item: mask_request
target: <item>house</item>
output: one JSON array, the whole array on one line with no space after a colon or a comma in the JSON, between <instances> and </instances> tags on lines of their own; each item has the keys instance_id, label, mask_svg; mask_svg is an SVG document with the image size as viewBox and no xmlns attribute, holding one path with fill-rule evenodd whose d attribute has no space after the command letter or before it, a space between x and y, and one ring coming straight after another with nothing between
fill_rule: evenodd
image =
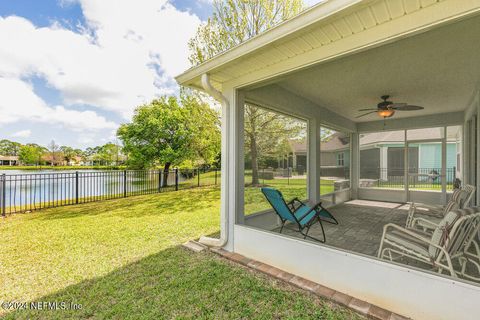
<instances>
[{"instance_id":1,"label":"house","mask_svg":"<svg viewBox=\"0 0 480 320\"><path fill-rule=\"evenodd\" d=\"M78 156L74 156L74 157L70 159L70 160L66 162L68 166L81 166L85 165L85 163L82 157Z\"/></svg>"},{"instance_id":2,"label":"house","mask_svg":"<svg viewBox=\"0 0 480 320\"><path fill-rule=\"evenodd\" d=\"M480 312L480 281L468 279L455 272L448 272L431 263L406 263L401 258L394 261L377 258L383 226L389 222L397 225L405 222L407 212L402 210L402 203L409 201L442 205L452 196L447 180L447 166L454 163L447 149L453 136L456 140L456 162L462 183L480 187L480 158L478 118L480 113L480 40L480 0L330 0L314 6L295 17L179 75L176 79L179 84L202 90L222 103L221 239L202 237L201 241L270 265L413 319L477 319ZM326 243L302 239L292 228L280 233L281 222L272 209L245 216L244 194L258 191L245 186L244 159L244 106L245 102L307 122L306 164L307 174L305 197L312 204L322 200L338 216L339 225L325 225ZM346 154L349 159L349 187L324 195L320 194L322 155L320 136L322 126L348 135L350 143ZM373 161L372 167L404 165L397 188L385 189L372 187L360 183L362 162ZM423 190L411 184L423 177L440 180L436 190ZM417 173L413 169L421 165L425 155L431 166L439 166L439 173ZM382 95L390 95L388 106L402 105L404 109L383 108ZM476 192L469 205L480 204L480 192ZM387 148L371 148L379 142L392 144ZM359 109L375 107L367 116Z\"/></svg>"},{"instance_id":3,"label":"house","mask_svg":"<svg viewBox=\"0 0 480 320\"><path fill-rule=\"evenodd\" d=\"M361 162L360 171L360 179L379 179L386 181L391 177L402 176L405 168L403 153L404 147L402 132L398 131L386 131L360 135L360 158L366 158L370 160ZM335 177L342 168L349 168L350 146L349 136L339 132L335 132L320 142L321 170L325 172L322 176L328 176L331 171ZM413 143L409 148L409 172L423 173L428 174L441 171L441 152L442 148L441 143L435 142ZM446 144L446 162L448 182L452 182L456 177L461 177L460 152L461 154L460 130L451 131ZM282 167L289 165L297 171L299 166L305 168L307 156L306 141L290 140L291 155L291 161L281 163ZM429 128L420 134L414 131L411 137L415 140L426 139L434 140L442 137L439 128Z\"/></svg>"},{"instance_id":4,"label":"house","mask_svg":"<svg viewBox=\"0 0 480 320\"><path fill-rule=\"evenodd\" d=\"M19 165L19 157L17 156L4 156L0 155L0 166L10 166Z\"/></svg>"}]
</instances>

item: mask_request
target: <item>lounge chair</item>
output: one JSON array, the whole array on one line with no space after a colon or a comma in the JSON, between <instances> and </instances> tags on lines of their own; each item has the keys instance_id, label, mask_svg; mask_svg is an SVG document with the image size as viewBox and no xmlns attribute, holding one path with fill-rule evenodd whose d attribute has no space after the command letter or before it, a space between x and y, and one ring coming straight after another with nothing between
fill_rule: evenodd
<instances>
[{"instance_id":1,"label":"lounge chair","mask_svg":"<svg viewBox=\"0 0 480 320\"><path fill-rule=\"evenodd\" d=\"M455 189L450 199L450 200L458 203L460 209L470 206L470 202L474 195L476 190L476 187L466 184L461 188ZM439 205L419 204L415 204L416 208L420 210L427 211L427 214L434 214L432 215L443 213L446 205Z\"/></svg>"},{"instance_id":2,"label":"lounge chair","mask_svg":"<svg viewBox=\"0 0 480 320\"><path fill-rule=\"evenodd\" d=\"M412 229L418 228L426 230L427 229L432 229L432 222L434 225L438 225L445 215L452 210L459 209L459 203L454 200L450 200L443 208L442 211L432 211L423 209L419 209L414 203L411 203L408 214L405 227ZM425 220L428 223L424 223Z\"/></svg>"},{"instance_id":3,"label":"lounge chair","mask_svg":"<svg viewBox=\"0 0 480 320\"><path fill-rule=\"evenodd\" d=\"M480 227L480 207L474 207L449 211L435 228L433 233L425 233L419 230L407 229L391 223L385 225L382 236L378 253L379 258L393 261L402 258L407 258L422 262L431 265L432 269L440 273L447 271L451 276L456 277L461 276L476 281L480 281L480 249L478 244L475 239L477 233ZM467 263L471 263L476 269L477 276L467 273Z\"/></svg>"},{"instance_id":4,"label":"lounge chair","mask_svg":"<svg viewBox=\"0 0 480 320\"><path fill-rule=\"evenodd\" d=\"M322 220L334 224L338 224L338 221L334 218L332 214L322 207L320 202L311 207L306 204L297 198L293 199L287 203L284 199L280 191L273 188L264 187L261 190L265 197L281 220L282 225L279 232L281 233L287 221L297 224L299 231L304 237L304 239L309 238L317 241L324 242L326 241ZM319 222L323 236L323 240L307 235L311 227L315 222Z\"/></svg>"},{"instance_id":5,"label":"lounge chair","mask_svg":"<svg viewBox=\"0 0 480 320\"><path fill-rule=\"evenodd\" d=\"M425 231L432 231L435 227L448 212L455 209L460 208L462 209L469 206L471 200L476 190L475 186L465 185L460 189L456 189L453 193L448 203L444 206L435 206L411 203L410 205L409 212L406 223L406 228L419 228Z\"/></svg>"}]
</instances>

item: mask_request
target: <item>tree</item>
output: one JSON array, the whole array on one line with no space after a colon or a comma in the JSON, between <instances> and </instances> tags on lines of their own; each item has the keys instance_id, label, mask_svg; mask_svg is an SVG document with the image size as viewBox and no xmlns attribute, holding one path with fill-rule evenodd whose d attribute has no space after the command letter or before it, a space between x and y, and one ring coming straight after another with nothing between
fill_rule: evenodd
<instances>
[{"instance_id":1,"label":"tree","mask_svg":"<svg viewBox=\"0 0 480 320\"><path fill-rule=\"evenodd\" d=\"M15 142L5 139L1 140L0 141L0 155L9 156L18 156L18 154L20 150L21 144L17 142Z\"/></svg>"},{"instance_id":2,"label":"tree","mask_svg":"<svg viewBox=\"0 0 480 320\"><path fill-rule=\"evenodd\" d=\"M197 30L196 36L189 41L190 54L189 58L191 65L197 65L228 49L245 41L298 14L303 8L303 0L246 0L242 1L226 0L214 0L214 15ZM258 172L258 155L271 152L275 149L280 141L285 140L287 134L291 133L287 123L293 124L287 118L264 110L252 105L245 104L245 144L248 149L246 153L250 155L252 164L252 185L259 185Z\"/></svg>"},{"instance_id":3,"label":"tree","mask_svg":"<svg viewBox=\"0 0 480 320\"><path fill-rule=\"evenodd\" d=\"M54 166L57 162L58 154L59 150L59 146L56 144L54 140L52 140L48 146L48 150L50 151L51 161L51 165Z\"/></svg>"},{"instance_id":4,"label":"tree","mask_svg":"<svg viewBox=\"0 0 480 320\"><path fill-rule=\"evenodd\" d=\"M301 138L301 131L306 128L306 125L298 120L251 105L245 105L245 122L244 126L246 155L250 157L252 172L252 185L259 185L259 165L258 161L261 155L266 156L271 155L288 147L287 142L289 138Z\"/></svg>"},{"instance_id":5,"label":"tree","mask_svg":"<svg viewBox=\"0 0 480 320\"><path fill-rule=\"evenodd\" d=\"M108 143L102 146L101 146L99 150L97 155L99 160L103 162L104 164L109 165L110 165L115 162L118 164L119 148L119 146L113 143Z\"/></svg>"},{"instance_id":6,"label":"tree","mask_svg":"<svg viewBox=\"0 0 480 320\"><path fill-rule=\"evenodd\" d=\"M64 160L68 162L66 163L70 163L77 155L77 152L72 147L66 146L62 146L58 149L63 153Z\"/></svg>"},{"instance_id":7,"label":"tree","mask_svg":"<svg viewBox=\"0 0 480 320\"><path fill-rule=\"evenodd\" d=\"M209 165L214 164L218 157L221 148L220 117L219 113L213 109L199 97L188 93L182 93L182 104L187 110L189 117L190 124L189 127L193 134L192 147L192 159L197 162L196 165Z\"/></svg>"},{"instance_id":8,"label":"tree","mask_svg":"<svg viewBox=\"0 0 480 320\"><path fill-rule=\"evenodd\" d=\"M188 44L190 52L189 60L192 65L197 65L211 58L217 54L227 50L251 38L296 15L304 9L303 0L213 0L214 12L212 17L207 20L207 22L199 27L195 36L190 40Z\"/></svg>"},{"instance_id":9,"label":"tree","mask_svg":"<svg viewBox=\"0 0 480 320\"><path fill-rule=\"evenodd\" d=\"M19 159L23 164L30 165L37 165L41 162L41 158L45 151L45 149L35 144L28 144L20 147L19 155Z\"/></svg>"},{"instance_id":10,"label":"tree","mask_svg":"<svg viewBox=\"0 0 480 320\"><path fill-rule=\"evenodd\" d=\"M179 97L163 97L148 104L141 106L136 109L131 123L121 125L117 134L123 142L124 150L129 156L129 163L141 167L150 167L157 164L164 164L164 175L163 184L166 185L169 170L172 165L178 165L187 160L196 160L200 154L210 157L210 149L204 146L217 137L219 137L218 128L207 123L210 119L212 112L201 112L207 110L208 106L203 105L196 97L185 95Z\"/></svg>"}]
</instances>

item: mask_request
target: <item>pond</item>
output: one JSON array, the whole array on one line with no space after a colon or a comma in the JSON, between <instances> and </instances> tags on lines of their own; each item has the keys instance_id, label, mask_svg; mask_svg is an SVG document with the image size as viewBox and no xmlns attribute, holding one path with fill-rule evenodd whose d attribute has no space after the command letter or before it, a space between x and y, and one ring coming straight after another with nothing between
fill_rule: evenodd
<instances>
[{"instance_id":1,"label":"pond","mask_svg":"<svg viewBox=\"0 0 480 320\"><path fill-rule=\"evenodd\" d=\"M141 194L147 194L197 186L217 183L217 172L200 171L193 169L178 170L180 171L171 170L166 174L161 170L111 170L107 171L91 170L41 170L37 171L27 170L0 170L0 213L6 213L21 212L43 208L111 199Z\"/></svg>"}]
</instances>

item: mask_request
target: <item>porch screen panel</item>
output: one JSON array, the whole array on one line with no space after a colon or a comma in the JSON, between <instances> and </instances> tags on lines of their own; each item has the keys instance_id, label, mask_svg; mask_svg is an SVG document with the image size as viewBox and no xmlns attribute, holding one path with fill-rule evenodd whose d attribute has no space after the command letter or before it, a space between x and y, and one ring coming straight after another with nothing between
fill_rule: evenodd
<instances>
[{"instance_id":1,"label":"porch screen panel","mask_svg":"<svg viewBox=\"0 0 480 320\"><path fill-rule=\"evenodd\" d=\"M404 189L405 185L404 173L406 160L405 157L405 130L397 131L385 131L360 134L360 176L359 187L364 188ZM412 154L416 153L412 149Z\"/></svg>"},{"instance_id":2,"label":"porch screen panel","mask_svg":"<svg viewBox=\"0 0 480 320\"><path fill-rule=\"evenodd\" d=\"M280 190L287 201L295 197L302 199L307 199L307 122L287 115L274 112L254 105L246 104L244 117L245 173L244 213L247 215L266 210L271 208L261 191L261 187L271 187Z\"/></svg>"},{"instance_id":3,"label":"porch screen panel","mask_svg":"<svg viewBox=\"0 0 480 320\"><path fill-rule=\"evenodd\" d=\"M457 183L463 184L468 182L464 181L463 180L463 130L462 126L448 126L446 133L446 145L447 149L446 156L447 156L446 163L446 167L447 191L453 191L454 185L456 180L458 179Z\"/></svg>"},{"instance_id":4,"label":"porch screen panel","mask_svg":"<svg viewBox=\"0 0 480 320\"><path fill-rule=\"evenodd\" d=\"M350 150L351 146L349 133L339 131L326 127L321 127L320 135L321 139L320 146L320 194L323 201L333 201L334 197L328 197L328 195L341 191L346 190L350 188Z\"/></svg>"}]
</instances>

